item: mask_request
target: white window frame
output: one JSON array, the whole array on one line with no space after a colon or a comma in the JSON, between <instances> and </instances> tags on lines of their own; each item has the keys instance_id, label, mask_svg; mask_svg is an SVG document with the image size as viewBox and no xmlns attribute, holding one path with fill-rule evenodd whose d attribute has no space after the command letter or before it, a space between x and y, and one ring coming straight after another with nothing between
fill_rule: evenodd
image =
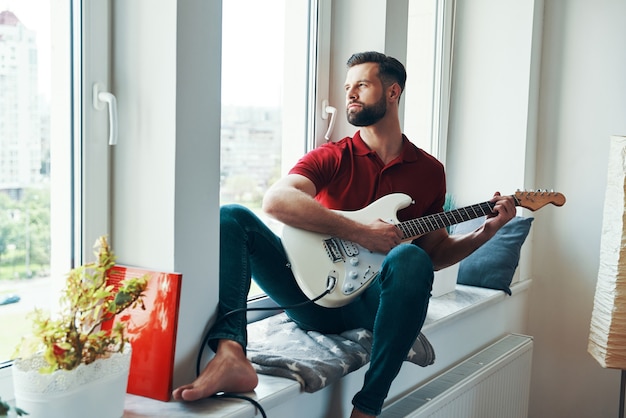
<instances>
[{"instance_id":1,"label":"white window frame","mask_svg":"<svg viewBox=\"0 0 626 418\"><path fill-rule=\"evenodd\" d=\"M330 82L331 78L332 0L312 0L311 5L312 22L317 19L317 27L309 27L310 47L309 58L308 91L315 96L309 102L310 106L305 118L298 107L285 107L284 138L297 137L300 132L299 127L306 126L306 144L285 140L283 144L282 173L286 174L296 161L306 152L330 140L325 137L331 122L332 115L325 115L326 107L330 104L328 99L338 93L331 90ZM433 71L434 88L432 92L432 117L428 151L445 165L447 144L448 119L450 103L450 90L453 49L455 0L436 0L436 30L435 61ZM250 300L248 306L252 308L271 306L277 306L269 298L260 296ZM295 56L302 43L293 41L287 44L286 56ZM298 86L302 86L301 79L296 77L296 85L285 87L286 94L298 94ZM335 118L345 118L342 103L335 103ZM272 314L249 313L249 321L254 321ZM293 71L293 67L285 68L285 75L288 71ZM344 73L335 75L336 78L344 77Z\"/></svg>"},{"instance_id":2,"label":"white window frame","mask_svg":"<svg viewBox=\"0 0 626 418\"><path fill-rule=\"evenodd\" d=\"M72 61L52 60L51 109L51 143L54 147L51 156L51 230L51 303L55 303L65 275L73 266L81 264L92 256L92 246L98 236L109 229L109 177L108 114L94 109L92 99L92 84L97 81L109 85L110 0L53 0L51 7L51 35L54 53L58 56L72 56ZM0 364L0 396L4 400L14 399L11 375L11 361ZM66 92L74 90L73 98Z\"/></svg>"},{"instance_id":3,"label":"white window frame","mask_svg":"<svg viewBox=\"0 0 626 418\"><path fill-rule=\"evenodd\" d=\"M80 219L80 225L75 236L81 262L92 258L93 245L99 236L110 233L110 203L111 199L110 180L110 166L111 146L108 141L109 135L109 109L94 97L94 85L98 84L100 91L111 91L111 61L110 42L111 20L111 0L82 0L82 41L81 56L77 63L82 63L82 67L76 72L81 75L80 86L80 109L82 126L77 126L76 131L82 133L75 142L80 158L76 162L79 167L76 172L80 174L74 178L79 182L76 186L75 206L81 210L76 212ZM101 105L96 109L96 103Z\"/></svg>"},{"instance_id":4,"label":"white window frame","mask_svg":"<svg viewBox=\"0 0 626 418\"><path fill-rule=\"evenodd\" d=\"M310 29L311 38L315 40L315 45L311 45L311 61L314 72L309 79L310 89L315 95L310 102L316 105L309 110L310 129L308 133L306 152L328 141L325 136L329 129L332 117L341 117L338 113L330 114L326 111L329 101L331 88L330 84L332 24L332 0L316 0L316 10L311 12L316 12L317 26Z\"/></svg>"},{"instance_id":5,"label":"white window frame","mask_svg":"<svg viewBox=\"0 0 626 418\"><path fill-rule=\"evenodd\" d=\"M84 262L92 257L93 246L98 236L110 232L110 147L107 142L109 125L107 112L94 107L93 86L96 82L104 89L110 87L110 0L81 0L77 1L59 1L52 8L53 31L52 36L56 48L68 48L73 44L72 51L64 52L73 56L72 63L53 61L52 110L51 141L59 151L51 156L52 173L51 186L55 191L51 195L51 252L51 271L53 280L60 280L69 269ZM67 91L74 90L72 100L67 102ZM76 30L82 31L79 35L74 34Z\"/></svg>"},{"instance_id":6,"label":"white window frame","mask_svg":"<svg viewBox=\"0 0 626 418\"><path fill-rule=\"evenodd\" d=\"M435 0L428 4L428 0L409 0L409 25L407 29L407 70L408 74L407 91L404 96L405 104L403 117L404 131L415 144L437 158L445 165L446 159L448 120L450 101L451 70L453 51L453 39L455 0ZM422 21L425 12L422 6L433 13L434 19ZM425 50L432 38L436 42L432 48L432 56L426 55L430 50ZM426 65L433 64L429 69L424 67L424 59L429 60ZM428 129L424 131L423 124L428 123ZM416 5L410 1L427 3ZM416 75L425 80L416 80ZM416 116L413 112L424 112Z\"/></svg>"},{"instance_id":7,"label":"white window frame","mask_svg":"<svg viewBox=\"0 0 626 418\"><path fill-rule=\"evenodd\" d=\"M77 182L76 190L80 191L73 196L57 193L52 194L52 216L59 216L62 222L54 222L52 231L53 277L62 277L71 265L63 256L71 253L74 258L73 264L77 265L91 257L91 245L100 234L110 231L110 148L107 142L108 132L108 116L106 111L96 110L92 103L93 83L102 83L105 90L111 88L110 61L110 0L80 0L82 9L81 27L84 31L82 48L78 53L83 65L73 68L55 68L52 72L64 72L67 85L59 84L52 87L60 89L69 87L71 73L81 75L81 89L74 101L81 107L82 117L74 119L75 132L80 132L73 142L74 151L83 158L74 165L52 158L56 178ZM331 60L332 54L347 50L362 50L359 45L353 45L348 41L340 46L332 45L332 15L334 11L332 0L315 0L319 26L317 30L309 32L312 39L317 39L317 63L315 74L309 74L309 83L315 90L314 106L308 110L311 124L305 128L300 127L298 132L304 140L294 148L284 148L284 171L293 164L295 159L316 145L326 141L323 137L328 125L328 120L321 117L322 102L333 94L341 96L341 92L330 92L331 71L342 72L334 77L345 78L344 55L336 57L342 62L340 69L333 70ZM445 133L447 129L447 113L449 97L449 83L445 84L439 94L438 158L445 158ZM69 36L69 11L55 5L62 0L53 0L53 18L58 36ZM52 140L71 137L73 125L68 121L52 126ZM74 229L74 246L71 237L72 224L68 205L70 201L75 214L80 214L80 227ZM0 371L0 395L5 399L12 399L12 390L6 395L6 368ZM442 79L449 80L451 52L447 61L443 61ZM70 114L71 103L64 103L55 112ZM450 38L444 41L442 48L451 48L451 33ZM449 7L453 7L454 0L440 0ZM315 139L307 144L303 138ZM338 117L344 113L340 109ZM201 332L201 327L195 331Z\"/></svg>"},{"instance_id":8,"label":"white window frame","mask_svg":"<svg viewBox=\"0 0 626 418\"><path fill-rule=\"evenodd\" d=\"M308 102L307 109L303 113L300 106L285 106L283 113L283 125L282 162L281 171L284 175L304 153L322 143L322 138L327 128L327 121L321 117L320 110L324 99L328 99L330 63L331 12L332 0L311 0L309 10L299 10L293 2L286 1L286 15L295 16L310 16L308 21L286 18L288 24L297 25L308 25L308 39L296 38L287 39L285 45L285 56L301 59L308 59L309 65L306 73L294 73L294 67L285 62L285 75L284 98L285 103L302 101L301 95L313 95ZM309 47L308 56L303 56L302 49L302 43L307 43ZM291 138L303 138L302 143ZM316 27L309 24L317 21Z\"/></svg>"},{"instance_id":9,"label":"white window frame","mask_svg":"<svg viewBox=\"0 0 626 418\"><path fill-rule=\"evenodd\" d=\"M454 37L454 28L456 0L437 0L437 22L435 54L434 82L433 101L432 106L433 110L431 140L431 153L445 165L446 163L448 127L449 119L451 85Z\"/></svg>"}]
</instances>

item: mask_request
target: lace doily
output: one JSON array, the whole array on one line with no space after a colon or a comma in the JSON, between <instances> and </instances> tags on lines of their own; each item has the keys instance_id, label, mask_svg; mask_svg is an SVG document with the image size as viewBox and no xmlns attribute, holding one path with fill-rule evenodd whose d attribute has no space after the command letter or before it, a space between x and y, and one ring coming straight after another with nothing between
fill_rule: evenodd
<instances>
[{"instance_id":1,"label":"lace doily","mask_svg":"<svg viewBox=\"0 0 626 418\"><path fill-rule=\"evenodd\" d=\"M105 359L99 359L88 365L80 364L75 370L58 370L49 374L42 374L38 370L48 365L40 354L27 359L15 359L12 371L15 390L32 393L46 393L50 394L71 391L98 379L102 379L128 373L130 368L131 352L130 344L127 344L123 353L115 353Z\"/></svg>"}]
</instances>

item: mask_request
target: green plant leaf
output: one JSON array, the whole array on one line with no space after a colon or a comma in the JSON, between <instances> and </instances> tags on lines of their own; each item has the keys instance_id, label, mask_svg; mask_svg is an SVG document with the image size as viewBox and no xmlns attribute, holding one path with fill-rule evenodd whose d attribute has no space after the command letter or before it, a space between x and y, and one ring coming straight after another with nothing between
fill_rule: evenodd
<instances>
[{"instance_id":1,"label":"green plant leaf","mask_svg":"<svg viewBox=\"0 0 626 418\"><path fill-rule=\"evenodd\" d=\"M82 363L88 364L101 357L123 349L125 337L122 324L117 325L110 331L99 330L99 326L105 320L135 304L143 305L142 297L147 285L147 277L124 280L119 292L114 292L115 286L107 284L107 273L114 264L115 257L108 245L107 238L104 236L99 238L94 247L97 260L72 269L66 276L66 282L60 302L60 310L53 318L37 309L32 313L33 321L33 335L38 345L43 346L43 356L49 366L40 370L45 373L60 369L70 370ZM24 345L15 352L25 353Z\"/></svg>"}]
</instances>

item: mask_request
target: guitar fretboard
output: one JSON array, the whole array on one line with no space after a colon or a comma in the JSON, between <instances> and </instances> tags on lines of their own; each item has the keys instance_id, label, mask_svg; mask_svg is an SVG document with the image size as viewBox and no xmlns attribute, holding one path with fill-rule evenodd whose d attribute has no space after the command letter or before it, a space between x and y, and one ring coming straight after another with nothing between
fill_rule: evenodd
<instances>
[{"instance_id":1,"label":"guitar fretboard","mask_svg":"<svg viewBox=\"0 0 626 418\"><path fill-rule=\"evenodd\" d=\"M432 231L473 219L488 215L493 213L493 208L495 204L491 202L484 202L478 204L422 217L399 223L398 226L404 234L404 239L408 239L420 236Z\"/></svg>"}]
</instances>

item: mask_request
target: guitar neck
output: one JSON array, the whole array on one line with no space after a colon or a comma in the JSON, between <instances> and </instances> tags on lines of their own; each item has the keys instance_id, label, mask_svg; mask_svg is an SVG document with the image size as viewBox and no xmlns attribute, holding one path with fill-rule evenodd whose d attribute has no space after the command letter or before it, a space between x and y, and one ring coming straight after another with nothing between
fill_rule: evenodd
<instances>
[{"instance_id":1,"label":"guitar neck","mask_svg":"<svg viewBox=\"0 0 626 418\"><path fill-rule=\"evenodd\" d=\"M418 237L432 231L467 221L473 219L492 214L495 203L489 202L480 203L464 207L422 217L402 222L397 225L403 233L403 240L406 240ZM519 206L519 202L516 196L513 196L516 205Z\"/></svg>"}]
</instances>

